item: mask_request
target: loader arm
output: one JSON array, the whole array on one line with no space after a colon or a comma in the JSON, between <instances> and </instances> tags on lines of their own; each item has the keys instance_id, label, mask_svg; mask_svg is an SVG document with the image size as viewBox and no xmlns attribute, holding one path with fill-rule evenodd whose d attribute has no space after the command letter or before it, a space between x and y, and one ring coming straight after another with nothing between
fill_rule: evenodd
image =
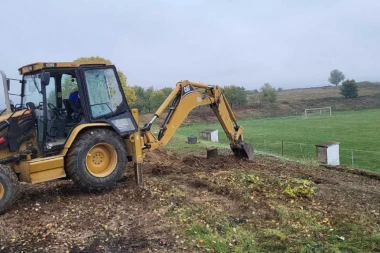
<instances>
[{"instance_id":1,"label":"loader arm","mask_svg":"<svg viewBox=\"0 0 380 253\"><path fill-rule=\"evenodd\" d=\"M243 140L243 128L237 124L235 116L225 96L220 88L215 85L208 85L192 82L185 80L178 83L171 93L155 113L151 121L142 128L141 131L143 138L143 153L148 152L161 146L165 146L169 141L188 115L195 107L203 105L210 105L220 123L230 142L230 147L236 156L252 159L253 155L253 147ZM157 138L150 130L151 126L156 118L160 117L169 106L168 113L161 127Z\"/></svg>"}]
</instances>

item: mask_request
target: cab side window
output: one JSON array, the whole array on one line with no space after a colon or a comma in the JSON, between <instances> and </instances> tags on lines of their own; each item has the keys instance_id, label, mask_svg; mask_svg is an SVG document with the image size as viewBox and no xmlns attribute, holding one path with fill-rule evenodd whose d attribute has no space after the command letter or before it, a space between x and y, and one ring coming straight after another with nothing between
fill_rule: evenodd
<instances>
[{"instance_id":1,"label":"cab side window","mask_svg":"<svg viewBox=\"0 0 380 253\"><path fill-rule=\"evenodd\" d=\"M72 99L74 100L72 93L77 95L77 94L78 92L78 86L77 81L75 77L69 74L63 74L61 80L62 98L63 99L70 99L70 94ZM76 95L76 97L75 101L77 98L77 97ZM76 101L74 102L76 103Z\"/></svg>"}]
</instances>

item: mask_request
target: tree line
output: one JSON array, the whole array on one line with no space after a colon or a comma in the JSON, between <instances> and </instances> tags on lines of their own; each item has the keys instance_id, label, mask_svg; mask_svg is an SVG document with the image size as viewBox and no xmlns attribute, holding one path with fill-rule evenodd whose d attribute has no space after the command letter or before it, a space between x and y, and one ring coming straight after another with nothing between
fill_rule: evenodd
<instances>
[{"instance_id":1,"label":"tree line","mask_svg":"<svg viewBox=\"0 0 380 253\"><path fill-rule=\"evenodd\" d=\"M139 86L129 86L126 75L120 70L118 70L119 78L128 102L131 107L139 109L142 112L153 112L162 104L169 95L173 88L167 87L155 90L153 86L146 88ZM235 85L231 85L222 87L224 93L232 108L233 107L247 105L261 106L267 104L272 104L276 102L278 92L283 90L280 88L276 89L269 83L264 83L260 90L247 90L243 87ZM355 80L347 80L342 83L341 92L342 95L348 98L354 98L358 96L358 89ZM328 81L336 86L345 79L344 74L335 68L330 74ZM91 62L102 61L111 64L113 63L109 60L101 57L82 57L73 61L76 62ZM68 95L77 83L73 84L70 80L65 80L62 89L64 95Z\"/></svg>"},{"instance_id":2,"label":"tree line","mask_svg":"<svg viewBox=\"0 0 380 253\"><path fill-rule=\"evenodd\" d=\"M237 106L248 105L260 105L268 103L271 104L275 102L277 98L277 91L269 83L265 83L262 88L258 91L251 91L247 90L243 87L232 85L222 87L223 92L232 108ZM132 108L137 108L141 112L145 113L150 112L154 112L165 100L169 95L173 89L167 87L160 89L154 89L152 86L148 88L144 88L140 86L134 86L131 88L135 91L136 99L134 103L128 102Z\"/></svg>"}]
</instances>

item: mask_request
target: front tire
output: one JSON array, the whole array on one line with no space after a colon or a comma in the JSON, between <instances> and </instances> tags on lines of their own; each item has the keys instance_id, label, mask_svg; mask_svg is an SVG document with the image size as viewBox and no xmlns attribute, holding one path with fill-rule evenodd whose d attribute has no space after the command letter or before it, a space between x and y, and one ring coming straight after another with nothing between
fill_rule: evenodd
<instances>
[{"instance_id":1,"label":"front tire","mask_svg":"<svg viewBox=\"0 0 380 253\"><path fill-rule=\"evenodd\" d=\"M107 189L116 183L122 176L125 171L126 159L127 155L125 145L123 141L117 133L107 129L92 129L81 133L77 136L75 141L69 149L65 161L65 165L66 171L70 178L79 186L88 190L103 190Z\"/></svg>"},{"instance_id":2,"label":"front tire","mask_svg":"<svg viewBox=\"0 0 380 253\"><path fill-rule=\"evenodd\" d=\"M7 166L0 164L0 214L2 214L6 212L13 204L17 198L17 196L19 192L19 181L17 176L11 168Z\"/></svg>"}]
</instances>

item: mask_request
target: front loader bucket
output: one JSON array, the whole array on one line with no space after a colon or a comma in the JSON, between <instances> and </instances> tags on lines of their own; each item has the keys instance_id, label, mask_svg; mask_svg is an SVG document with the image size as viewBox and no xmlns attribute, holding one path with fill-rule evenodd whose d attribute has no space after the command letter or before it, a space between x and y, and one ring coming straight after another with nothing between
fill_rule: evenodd
<instances>
[{"instance_id":1,"label":"front loader bucket","mask_svg":"<svg viewBox=\"0 0 380 253\"><path fill-rule=\"evenodd\" d=\"M252 145L248 143L244 142L242 142L238 144L239 145L234 147L232 146L231 145L231 149L236 157L241 158L246 158L250 160L253 160L253 156L254 150Z\"/></svg>"}]
</instances>

